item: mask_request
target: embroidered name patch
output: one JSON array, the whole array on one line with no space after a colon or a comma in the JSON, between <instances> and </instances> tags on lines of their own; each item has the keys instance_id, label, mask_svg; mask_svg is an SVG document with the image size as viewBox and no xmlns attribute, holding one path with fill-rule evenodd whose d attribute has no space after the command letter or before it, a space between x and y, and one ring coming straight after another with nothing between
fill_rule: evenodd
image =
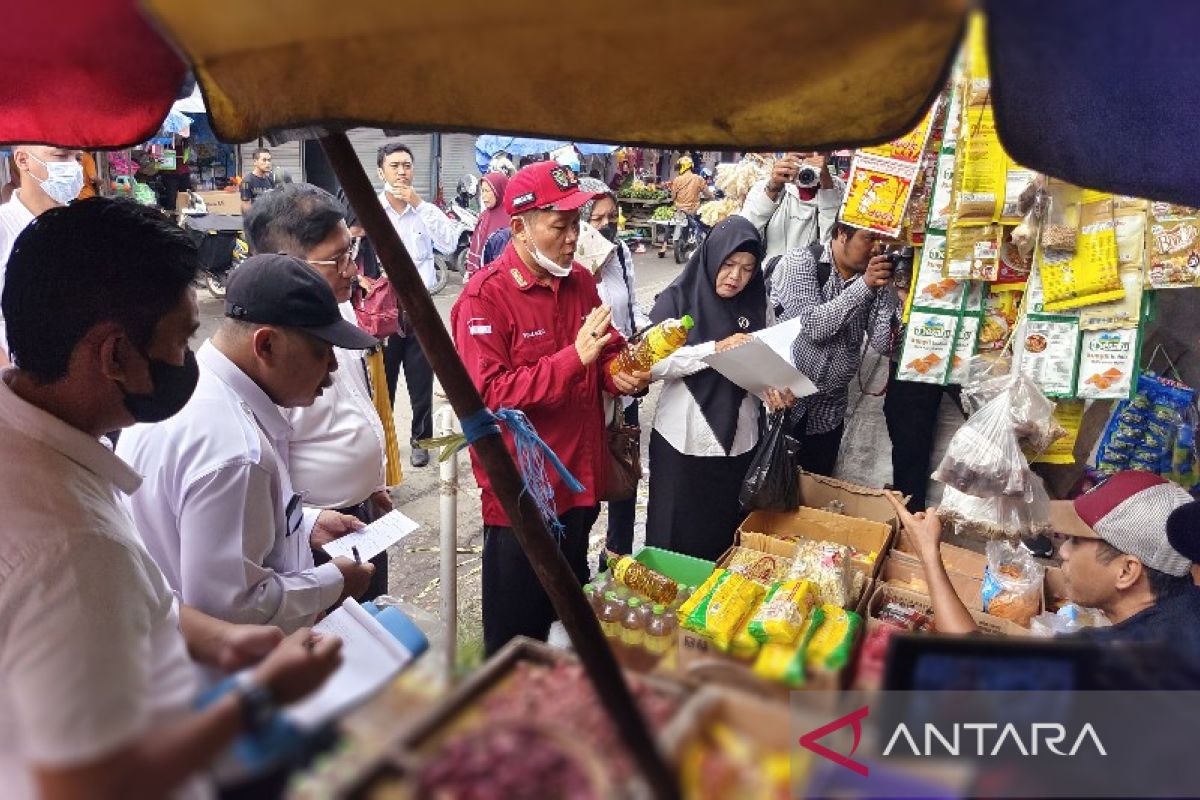
<instances>
[{"instance_id":1,"label":"embroidered name patch","mask_svg":"<svg viewBox=\"0 0 1200 800\"><path fill-rule=\"evenodd\" d=\"M486 319L480 318L473 318L468 321L468 331L470 335L485 335L493 333L492 327Z\"/></svg>"}]
</instances>

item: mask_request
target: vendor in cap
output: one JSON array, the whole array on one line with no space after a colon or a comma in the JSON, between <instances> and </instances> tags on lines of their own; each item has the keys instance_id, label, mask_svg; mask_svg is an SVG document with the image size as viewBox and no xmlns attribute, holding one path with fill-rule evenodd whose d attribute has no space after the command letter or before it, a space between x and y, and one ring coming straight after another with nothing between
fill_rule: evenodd
<instances>
[{"instance_id":1,"label":"vendor in cap","mask_svg":"<svg viewBox=\"0 0 1200 800\"><path fill-rule=\"evenodd\" d=\"M1200 590L1192 584L1189 574L1190 562L1168 541L1168 520L1175 510L1192 502L1189 494L1179 486L1152 473L1120 472L1073 501L1052 501L1051 523L1056 533L1067 537L1060 550L1069 599L1079 605L1102 610L1112 627L1086 629L1081 635L1099 641L1122 641L1165 644L1185 662L1200 666ZM931 596L938 632L965 633L977 631L976 624L951 584L941 558L941 522L935 510L911 514L892 495L888 496L918 550Z\"/></svg>"},{"instance_id":2,"label":"vendor in cap","mask_svg":"<svg viewBox=\"0 0 1200 800\"><path fill-rule=\"evenodd\" d=\"M1194 583L1200 587L1200 501L1193 501L1177 508L1171 513L1167 523L1168 539L1172 547L1192 562L1191 573Z\"/></svg>"},{"instance_id":3,"label":"vendor in cap","mask_svg":"<svg viewBox=\"0 0 1200 800\"><path fill-rule=\"evenodd\" d=\"M471 278L451 313L451 326L462 361L489 409L514 408L524 412L540 436L584 488L574 493L553 467L547 468L564 556L581 584L588 580L587 549L590 530L598 516L608 454L605 438L602 391L615 396L636 394L648 385L650 373L611 374L609 368L626 343L612 325L612 311L601 303L593 276L573 259L580 230L580 208L598 195L581 190L571 169L550 161L523 167L509 182L504 199L513 237L499 257ZM518 634L545 640L555 614L478 459L471 453L481 491L484 532L482 580L485 649L490 655Z\"/></svg>"},{"instance_id":4,"label":"vendor in cap","mask_svg":"<svg viewBox=\"0 0 1200 800\"><path fill-rule=\"evenodd\" d=\"M225 319L215 335L198 350L199 380L194 395L180 413L163 422L134 426L121 437L117 453L145 477L141 490L129 500L131 512L151 554L182 601L226 621L277 625L288 632L313 623L318 615L348 596L360 597L367 589L374 568L341 557L315 568L312 550L363 524L355 518L335 511L306 508L292 484L288 469L291 428L280 409L310 406L332 382L329 374L338 368L333 347L360 351L376 345L376 340L343 318L331 286L305 262L290 256L274 254L250 257L232 276L227 287Z\"/></svg>"}]
</instances>

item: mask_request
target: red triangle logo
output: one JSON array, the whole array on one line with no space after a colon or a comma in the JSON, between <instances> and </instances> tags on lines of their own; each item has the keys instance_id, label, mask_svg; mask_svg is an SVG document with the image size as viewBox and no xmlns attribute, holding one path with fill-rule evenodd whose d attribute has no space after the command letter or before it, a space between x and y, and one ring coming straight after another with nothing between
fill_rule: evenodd
<instances>
[{"instance_id":1,"label":"red triangle logo","mask_svg":"<svg viewBox=\"0 0 1200 800\"><path fill-rule=\"evenodd\" d=\"M798 740L801 746L822 757L865 777L869 777L869 767L851 758L857 750L862 736L861 720L869 714L869 706L863 707L806 734ZM818 741L833 732L847 726L852 726L854 741L849 756L842 755L818 743Z\"/></svg>"}]
</instances>

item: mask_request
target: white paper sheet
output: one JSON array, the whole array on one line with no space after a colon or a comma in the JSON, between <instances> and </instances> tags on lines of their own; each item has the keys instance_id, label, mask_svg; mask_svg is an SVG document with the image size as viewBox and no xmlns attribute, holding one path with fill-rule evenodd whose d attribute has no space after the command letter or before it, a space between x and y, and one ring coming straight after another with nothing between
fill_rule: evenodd
<instances>
[{"instance_id":1,"label":"white paper sheet","mask_svg":"<svg viewBox=\"0 0 1200 800\"><path fill-rule=\"evenodd\" d=\"M302 730L312 730L355 707L379 691L412 660L413 655L353 599L347 599L341 606L314 627L314 631L342 638L342 663L319 690L304 700L289 707L284 712L285 716Z\"/></svg>"},{"instance_id":2,"label":"white paper sheet","mask_svg":"<svg viewBox=\"0 0 1200 800\"><path fill-rule=\"evenodd\" d=\"M420 527L418 523L398 511L392 511L358 531L346 534L323 547L324 551L332 558L344 556L353 559L352 547L357 547L360 558L364 562L372 558L415 531Z\"/></svg>"},{"instance_id":3,"label":"white paper sheet","mask_svg":"<svg viewBox=\"0 0 1200 800\"><path fill-rule=\"evenodd\" d=\"M792 354L794 342L802 330L801 320L793 319L764 329L751 335L767 344L773 350L790 363L792 362Z\"/></svg>"},{"instance_id":4,"label":"white paper sheet","mask_svg":"<svg viewBox=\"0 0 1200 800\"><path fill-rule=\"evenodd\" d=\"M816 386L791 363L790 357L784 358L771 345L759 338L753 338L749 342L721 353L714 353L701 359L711 367L742 388L763 399L766 389L791 389L797 399L816 393ZM786 332L775 337L781 341Z\"/></svg>"}]
</instances>

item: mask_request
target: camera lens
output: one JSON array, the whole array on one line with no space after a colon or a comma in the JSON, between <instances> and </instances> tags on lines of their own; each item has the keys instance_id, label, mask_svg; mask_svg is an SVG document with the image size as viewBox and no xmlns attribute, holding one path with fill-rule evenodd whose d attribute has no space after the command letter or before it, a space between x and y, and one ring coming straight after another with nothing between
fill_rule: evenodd
<instances>
[{"instance_id":1,"label":"camera lens","mask_svg":"<svg viewBox=\"0 0 1200 800\"><path fill-rule=\"evenodd\" d=\"M820 174L818 168L811 165L805 164L800 167L797 173L797 182L800 186L809 187L816 186L820 180Z\"/></svg>"}]
</instances>

